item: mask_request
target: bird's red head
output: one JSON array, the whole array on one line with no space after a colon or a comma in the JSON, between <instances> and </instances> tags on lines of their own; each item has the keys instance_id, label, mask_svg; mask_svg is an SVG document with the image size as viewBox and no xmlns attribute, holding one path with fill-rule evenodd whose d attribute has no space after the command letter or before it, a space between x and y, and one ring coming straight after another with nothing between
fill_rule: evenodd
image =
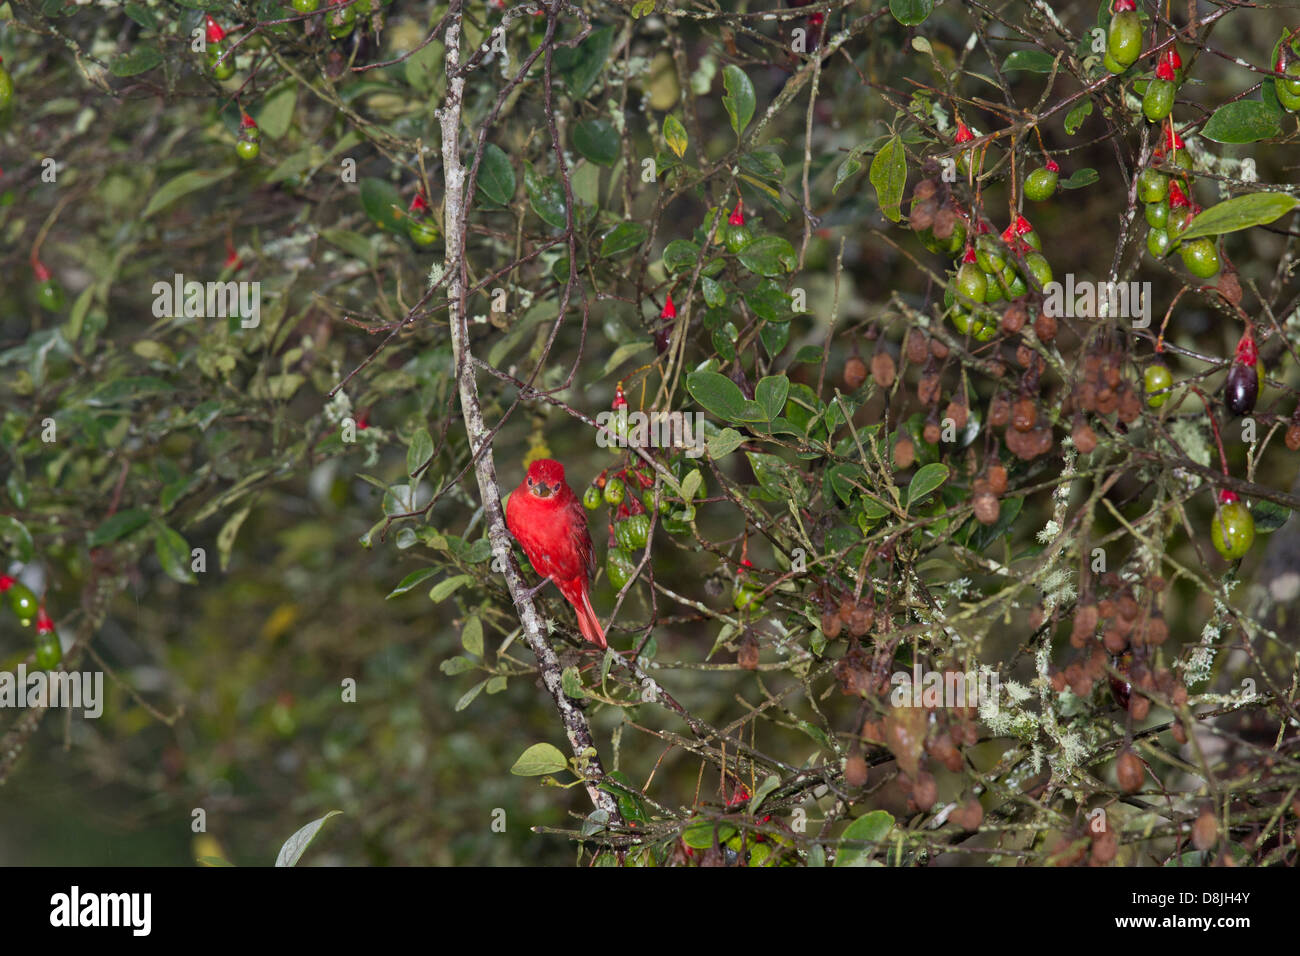
<instances>
[{"instance_id":1,"label":"bird's red head","mask_svg":"<svg viewBox=\"0 0 1300 956\"><path fill-rule=\"evenodd\" d=\"M530 494L536 498L553 499L566 487L564 468L559 462L551 459L539 459L530 464L525 481Z\"/></svg>"}]
</instances>

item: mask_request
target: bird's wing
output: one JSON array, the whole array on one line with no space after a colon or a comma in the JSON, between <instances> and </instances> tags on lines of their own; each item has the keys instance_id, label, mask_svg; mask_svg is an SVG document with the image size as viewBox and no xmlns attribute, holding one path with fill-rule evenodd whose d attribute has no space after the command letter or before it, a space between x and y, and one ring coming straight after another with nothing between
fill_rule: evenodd
<instances>
[{"instance_id":1,"label":"bird's wing","mask_svg":"<svg viewBox=\"0 0 1300 956\"><path fill-rule=\"evenodd\" d=\"M596 562L593 543L588 529L586 511L578 499L574 496L568 505L573 543L583 563L588 581L594 578L596 570Z\"/></svg>"}]
</instances>

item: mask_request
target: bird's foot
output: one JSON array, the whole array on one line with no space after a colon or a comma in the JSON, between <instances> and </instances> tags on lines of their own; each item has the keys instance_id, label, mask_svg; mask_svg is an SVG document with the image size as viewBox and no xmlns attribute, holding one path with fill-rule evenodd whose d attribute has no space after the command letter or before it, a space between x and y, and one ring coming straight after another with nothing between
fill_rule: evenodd
<instances>
[{"instance_id":1,"label":"bird's foot","mask_svg":"<svg viewBox=\"0 0 1300 956\"><path fill-rule=\"evenodd\" d=\"M534 587L522 592L521 596L531 601L549 583L549 578L544 578L541 582Z\"/></svg>"}]
</instances>

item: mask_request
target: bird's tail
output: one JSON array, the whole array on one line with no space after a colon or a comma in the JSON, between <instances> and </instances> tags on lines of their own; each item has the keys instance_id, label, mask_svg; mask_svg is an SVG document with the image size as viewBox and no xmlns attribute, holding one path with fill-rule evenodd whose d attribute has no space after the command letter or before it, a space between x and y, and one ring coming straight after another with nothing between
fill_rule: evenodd
<instances>
[{"instance_id":1,"label":"bird's tail","mask_svg":"<svg viewBox=\"0 0 1300 956\"><path fill-rule=\"evenodd\" d=\"M567 583L563 590L564 595L574 607L581 633L585 639L603 649L607 647L607 641L599 620L589 600L588 589L584 586L585 582L580 580Z\"/></svg>"}]
</instances>

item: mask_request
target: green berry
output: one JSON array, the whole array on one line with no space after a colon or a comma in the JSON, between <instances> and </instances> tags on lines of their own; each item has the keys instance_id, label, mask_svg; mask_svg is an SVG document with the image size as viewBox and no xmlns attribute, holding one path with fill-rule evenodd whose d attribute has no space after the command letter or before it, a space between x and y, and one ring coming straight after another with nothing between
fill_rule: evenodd
<instances>
[{"instance_id":1,"label":"green berry","mask_svg":"<svg viewBox=\"0 0 1300 956\"><path fill-rule=\"evenodd\" d=\"M1145 369L1144 376L1144 386L1147 396L1147 405L1152 408L1158 408L1162 406L1168 401L1169 395L1168 390L1172 384L1172 376L1168 367L1162 364L1152 364Z\"/></svg>"},{"instance_id":2,"label":"green berry","mask_svg":"<svg viewBox=\"0 0 1300 956\"><path fill-rule=\"evenodd\" d=\"M997 275L990 273L985 273L984 276L986 284L985 303L992 304L1002 301L1005 297L1004 291Z\"/></svg>"},{"instance_id":3,"label":"green berry","mask_svg":"<svg viewBox=\"0 0 1300 956\"><path fill-rule=\"evenodd\" d=\"M1287 92L1293 96L1300 97L1300 60L1292 60L1287 66L1284 72L1289 77L1294 77L1294 79L1288 79L1281 82L1280 86L1284 87Z\"/></svg>"},{"instance_id":4,"label":"green berry","mask_svg":"<svg viewBox=\"0 0 1300 956\"><path fill-rule=\"evenodd\" d=\"M618 592L632 579L636 569L636 564L628 554L618 548L611 549L607 555L606 568L607 575L613 588Z\"/></svg>"},{"instance_id":5,"label":"green berry","mask_svg":"<svg viewBox=\"0 0 1300 956\"><path fill-rule=\"evenodd\" d=\"M615 477L607 480L604 490L603 496L606 503L612 506L617 506L623 502L625 494L625 487L624 482L620 479Z\"/></svg>"},{"instance_id":6,"label":"green berry","mask_svg":"<svg viewBox=\"0 0 1300 956\"><path fill-rule=\"evenodd\" d=\"M11 75L1 62L0 65L0 110L5 109L12 101L14 88Z\"/></svg>"},{"instance_id":7,"label":"green berry","mask_svg":"<svg viewBox=\"0 0 1300 956\"><path fill-rule=\"evenodd\" d=\"M38 600L32 590L19 582L15 582L9 590L8 595L11 609L22 626L30 626L37 614L39 606Z\"/></svg>"},{"instance_id":8,"label":"green berry","mask_svg":"<svg viewBox=\"0 0 1300 956\"><path fill-rule=\"evenodd\" d=\"M996 273L1002 269L1006 262L1005 256L1001 247L997 240L990 235L980 235L976 242L975 248L978 264L985 273Z\"/></svg>"},{"instance_id":9,"label":"green berry","mask_svg":"<svg viewBox=\"0 0 1300 956\"><path fill-rule=\"evenodd\" d=\"M746 585L742 584L735 590L733 598L733 605L736 610L744 610L750 607L757 608L761 606L763 602L759 591L752 589Z\"/></svg>"},{"instance_id":10,"label":"green berry","mask_svg":"<svg viewBox=\"0 0 1300 956\"><path fill-rule=\"evenodd\" d=\"M1148 202L1144 208L1145 219L1150 227L1165 229L1170 219L1170 209L1167 199L1156 202Z\"/></svg>"},{"instance_id":11,"label":"green berry","mask_svg":"<svg viewBox=\"0 0 1300 956\"><path fill-rule=\"evenodd\" d=\"M941 242L947 242L945 248L941 250L952 255L958 254L964 247L967 234L967 229L964 221L959 218L955 221L952 233L948 240L938 240Z\"/></svg>"},{"instance_id":12,"label":"green berry","mask_svg":"<svg viewBox=\"0 0 1300 956\"><path fill-rule=\"evenodd\" d=\"M596 510L599 506L603 499L601 490L594 485L589 485L584 492L583 499L583 504L586 509L591 510Z\"/></svg>"},{"instance_id":13,"label":"green berry","mask_svg":"<svg viewBox=\"0 0 1300 956\"><path fill-rule=\"evenodd\" d=\"M1112 61L1121 66L1122 70L1110 72L1122 72L1137 60L1142 51L1142 31L1140 19L1136 11L1126 10L1114 14L1111 20L1107 43L1107 52Z\"/></svg>"},{"instance_id":14,"label":"green berry","mask_svg":"<svg viewBox=\"0 0 1300 956\"><path fill-rule=\"evenodd\" d=\"M215 78L220 81L226 80L233 76L235 71L234 56L226 56L223 60L221 56L225 49L224 45L219 42L208 44L207 51L208 61Z\"/></svg>"},{"instance_id":15,"label":"green berry","mask_svg":"<svg viewBox=\"0 0 1300 956\"><path fill-rule=\"evenodd\" d=\"M648 540L650 523L649 515L643 513L630 516L620 521L616 522L614 526L615 540L619 549L630 552L644 548Z\"/></svg>"},{"instance_id":16,"label":"green berry","mask_svg":"<svg viewBox=\"0 0 1300 956\"><path fill-rule=\"evenodd\" d=\"M1113 74L1122 74L1127 68L1112 57L1110 53L1106 52L1103 58L1103 64L1107 71Z\"/></svg>"},{"instance_id":17,"label":"green berry","mask_svg":"<svg viewBox=\"0 0 1300 956\"><path fill-rule=\"evenodd\" d=\"M1050 265L1045 257L1040 252L1029 252L1025 259L1026 265L1040 287L1044 288L1053 281L1053 274Z\"/></svg>"},{"instance_id":18,"label":"green berry","mask_svg":"<svg viewBox=\"0 0 1300 956\"><path fill-rule=\"evenodd\" d=\"M435 224L431 220L408 218L407 222L408 234L414 244L421 247L426 247L433 244L437 240L439 233Z\"/></svg>"},{"instance_id":19,"label":"green berry","mask_svg":"<svg viewBox=\"0 0 1300 956\"><path fill-rule=\"evenodd\" d=\"M319 0L292 0L292 8L299 13L304 14L315 12L319 6Z\"/></svg>"},{"instance_id":20,"label":"green berry","mask_svg":"<svg viewBox=\"0 0 1300 956\"><path fill-rule=\"evenodd\" d=\"M248 139L241 138L236 144L236 151L239 158L245 161L251 161L256 159L260 152L260 146L258 142Z\"/></svg>"},{"instance_id":21,"label":"green berry","mask_svg":"<svg viewBox=\"0 0 1300 956\"><path fill-rule=\"evenodd\" d=\"M1216 275L1220 270L1220 259L1214 244L1209 238L1202 237L1180 245L1180 253L1185 267L1194 275L1203 279L1208 279Z\"/></svg>"},{"instance_id":22,"label":"green berry","mask_svg":"<svg viewBox=\"0 0 1300 956\"><path fill-rule=\"evenodd\" d=\"M65 295L62 286L55 279L49 278L39 283L37 289L37 300L39 305L48 311L57 313L62 310L65 302Z\"/></svg>"},{"instance_id":23,"label":"green berry","mask_svg":"<svg viewBox=\"0 0 1300 956\"><path fill-rule=\"evenodd\" d=\"M44 670L51 670L57 667L62 659L61 644L56 632L52 630L38 635L36 644L35 661L37 666Z\"/></svg>"},{"instance_id":24,"label":"green berry","mask_svg":"<svg viewBox=\"0 0 1300 956\"><path fill-rule=\"evenodd\" d=\"M1214 547L1226 560L1236 560L1242 557L1251 549L1255 536L1255 526L1252 515L1246 505L1238 500L1221 504L1212 524L1211 536Z\"/></svg>"},{"instance_id":25,"label":"green berry","mask_svg":"<svg viewBox=\"0 0 1300 956\"><path fill-rule=\"evenodd\" d=\"M1046 201L1055 193L1059 179L1059 170L1044 166L1033 170L1025 180L1024 189L1024 197L1037 202Z\"/></svg>"},{"instance_id":26,"label":"green berry","mask_svg":"<svg viewBox=\"0 0 1300 956\"><path fill-rule=\"evenodd\" d=\"M974 263L963 263L958 270L956 277L956 292L966 302L983 303L986 297L988 283L985 273Z\"/></svg>"},{"instance_id":27,"label":"green berry","mask_svg":"<svg viewBox=\"0 0 1300 956\"><path fill-rule=\"evenodd\" d=\"M1283 81L1275 83L1275 92L1280 105L1289 112L1297 112L1300 108L1300 94L1294 93L1289 89L1289 81Z\"/></svg>"},{"instance_id":28,"label":"green berry","mask_svg":"<svg viewBox=\"0 0 1300 956\"><path fill-rule=\"evenodd\" d=\"M1159 203L1167 198L1169 181L1168 176L1152 168L1145 168L1138 177L1138 197L1141 202L1149 204Z\"/></svg>"},{"instance_id":29,"label":"green berry","mask_svg":"<svg viewBox=\"0 0 1300 956\"><path fill-rule=\"evenodd\" d=\"M1161 259L1168 254L1172 246L1172 240L1163 228L1152 227L1147 234L1146 242L1148 251L1154 258Z\"/></svg>"},{"instance_id":30,"label":"green berry","mask_svg":"<svg viewBox=\"0 0 1300 956\"><path fill-rule=\"evenodd\" d=\"M1175 89L1175 84L1170 81L1156 78L1149 81L1142 103L1144 114L1149 121L1155 123L1159 122L1169 115L1173 104Z\"/></svg>"}]
</instances>

